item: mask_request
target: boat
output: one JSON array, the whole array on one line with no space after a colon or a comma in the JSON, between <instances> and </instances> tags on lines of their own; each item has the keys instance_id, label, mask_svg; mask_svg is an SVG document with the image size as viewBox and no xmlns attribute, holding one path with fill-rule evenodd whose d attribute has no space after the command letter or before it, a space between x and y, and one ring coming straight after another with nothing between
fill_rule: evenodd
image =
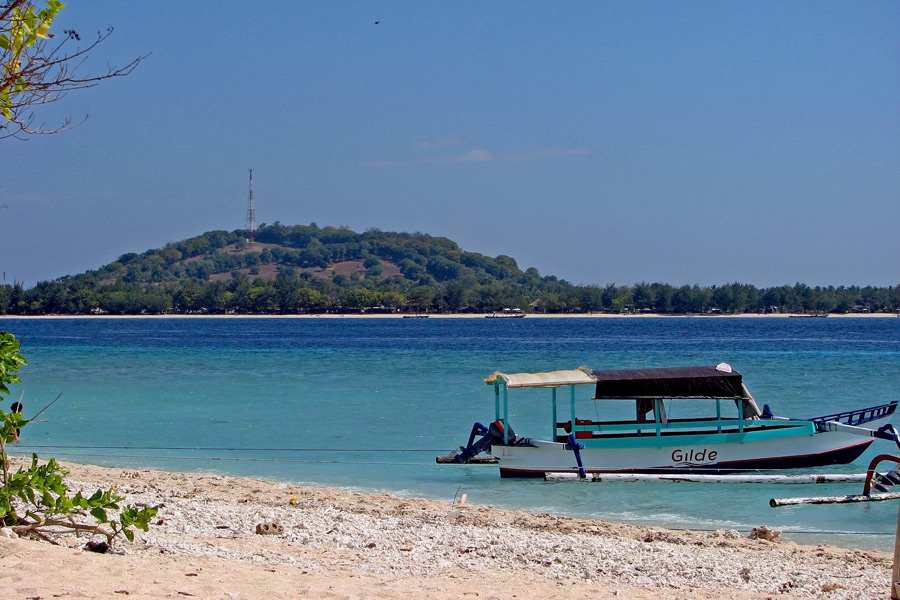
<instances>
[{"instance_id":1,"label":"boat","mask_svg":"<svg viewBox=\"0 0 900 600\"><path fill-rule=\"evenodd\" d=\"M542 477L549 473L575 473L581 478L600 473L651 473L664 474L691 473L721 474L803 468L850 463L862 454L877 437L900 445L900 434L888 423L897 406L897 401L861 409L803 419L775 416L766 404L761 411L739 372L725 362L714 366L698 366L595 371L587 368L536 373L493 373L484 382L494 388L495 420L487 426L475 422L466 444L447 456L436 458L439 463L497 462L501 477ZM511 390L542 388L550 390L552 419L548 419L549 435L545 438L519 437L509 424ZM575 391L585 388L592 390L598 420L578 418Z\"/></svg>"},{"instance_id":2,"label":"boat","mask_svg":"<svg viewBox=\"0 0 900 600\"><path fill-rule=\"evenodd\" d=\"M494 312L485 316L485 318L524 318L526 315L518 308L506 308L501 312Z\"/></svg>"}]
</instances>

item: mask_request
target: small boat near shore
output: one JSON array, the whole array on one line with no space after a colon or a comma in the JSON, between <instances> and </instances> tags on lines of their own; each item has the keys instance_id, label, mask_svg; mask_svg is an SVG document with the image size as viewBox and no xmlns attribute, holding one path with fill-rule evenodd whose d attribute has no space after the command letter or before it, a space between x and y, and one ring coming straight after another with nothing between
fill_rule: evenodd
<instances>
[{"instance_id":1,"label":"small boat near shore","mask_svg":"<svg viewBox=\"0 0 900 600\"><path fill-rule=\"evenodd\" d=\"M516 308L511 309L506 307L502 312L494 312L485 316L485 318L490 318L494 319L501 318L523 318L527 315L520 310L522 309Z\"/></svg>"},{"instance_id":2,"label":"small boat near shore","mask_svg":"<svg viewBox=\"0 0 900 600\"><path fill-rule=\"evenodd\" d=\"M850 463L862 454L876 438L892 441L900 447L900 434L888 423L898 401L800 420L773 415L767 404L761 411L743 381L742 375L725 363L708 366L594 371L586 368L538 373L493 373L484 382L494 388L495 420L487 426L475 422L466 444L446 457L438 457L436 462L461 464L493 458L499 466L501 477L542 477L547 473L575 473L581 478L600 473L692 473L721 474L803 468ZM551 391L551 432L546 438L518 437L509 424L509 390L541 388ZM575 391L585 387L592 389L597 415L605 415L595 420L578 418ZM568 416L560 418L559 413L567 408Z\"/></svg>"}]
</instances>

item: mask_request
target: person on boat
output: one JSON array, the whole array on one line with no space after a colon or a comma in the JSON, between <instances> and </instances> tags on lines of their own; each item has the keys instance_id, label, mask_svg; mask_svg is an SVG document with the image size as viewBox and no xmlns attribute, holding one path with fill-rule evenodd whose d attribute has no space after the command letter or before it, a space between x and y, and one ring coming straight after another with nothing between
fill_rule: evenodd
<instances>
[{"instance_id":1,"label":"person on boat","mask_svg":"<svg viewBox=\"0 0 900 600\"><path fill-rule=\"evenodd\" d=\"M653 413L655 419L656 404L653 399L642 398L637 400L636 406L637 410L636 418L636 422L641 423L651 422L648 418L651 413ZM668 419L666 413L665 406L661 400L658 404L659 416L659 421L663 424L668 424Z\"/></svg>"},{"instance_id":2,"label":"person on boat","mask_svg":"<svg viewBox=\"0 0 900 600\"><path fill-rule=\"evenodd\" d=\"M11 404L10 409L11 413L22 413L23 409L23 406L21 402L16 401ZM18 442L20 438L20 428L16 428L14 436L13 441Z\"/></svg>"}]
</instances>

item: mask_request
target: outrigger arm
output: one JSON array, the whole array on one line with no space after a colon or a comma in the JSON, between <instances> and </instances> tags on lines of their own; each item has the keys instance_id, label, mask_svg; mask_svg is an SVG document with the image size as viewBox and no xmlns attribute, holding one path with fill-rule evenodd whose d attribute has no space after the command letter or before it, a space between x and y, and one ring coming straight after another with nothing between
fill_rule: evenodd
<instances>
[{"instance_id":1,"label":"outrigger arm","mask_svg":"<svg viewBox=\"0 0 900 600\"><path fill-rule=\"evenodd\" d=\"M900 434L894 426L890 424L886 424L875 430L857 426L841 423L837 421L816 421L817 428L821 431L840 432L893 441L900 449Z\"/></svg>"}]
</instances>

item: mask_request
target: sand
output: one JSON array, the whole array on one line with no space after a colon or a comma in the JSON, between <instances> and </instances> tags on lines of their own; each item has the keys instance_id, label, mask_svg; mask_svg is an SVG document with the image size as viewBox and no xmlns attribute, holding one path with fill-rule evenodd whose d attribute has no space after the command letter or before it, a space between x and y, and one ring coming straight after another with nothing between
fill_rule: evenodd
<instances>
[{"instance_id":1,"label":"sand","mask_svg":"<svg viewBox=\"0 0 900 600\"><path fill-rule=\"evenodd\" d=\"M554 597L651 599L786 598L864 599L889 597L892 557L885 553L749 539L734 531L704 532L675 531L496 509L492 507L317 488L208 474L174 473L65 464L71 489L95 490L112 486L130 502L161 506L148 533L138 531L133 544L121 539L108 554L85 551L86 537L56 535L57 546L40 540L0 538L0 595L3 599L110 598L294 599L299 598L533 599ZM258 525L268 526L272 533L257 534Z\"/></svg>"}]
</instances>

